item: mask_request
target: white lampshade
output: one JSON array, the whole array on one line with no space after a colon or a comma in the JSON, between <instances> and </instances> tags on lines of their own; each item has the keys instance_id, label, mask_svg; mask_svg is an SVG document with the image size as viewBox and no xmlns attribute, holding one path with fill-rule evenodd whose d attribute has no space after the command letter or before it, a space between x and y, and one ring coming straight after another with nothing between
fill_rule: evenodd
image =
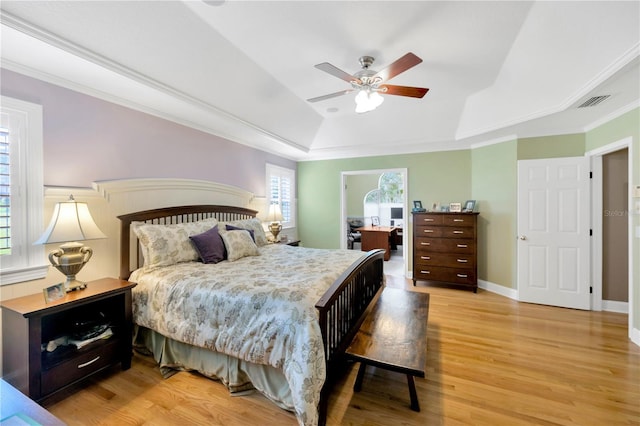
<instances>
[{"instance_id":1,"label":"white lampshade","mask_svg":"<svg viewBox=\"0 0 640 426\"><path fill-rule=\"evenodd\" d=\"M269 210L267 216L267 221L272 222L282 221L283 217L279 204L272 204L269 206Z\"/></svg>"},{"instance_id":2,"label":"white lampshade","mask_svg":"<svg viewBox=\"0 0 640 426\"><path fill-rule=\"evenodd\" d=\"M86 203L76 202L71 195L69 201L57 203L54 209L53 215L48 227L40 237L34 244L39 244L69 242L106 238L106 236L98 227L95 223L90 213Z\"/></svg>"}]
</instances>

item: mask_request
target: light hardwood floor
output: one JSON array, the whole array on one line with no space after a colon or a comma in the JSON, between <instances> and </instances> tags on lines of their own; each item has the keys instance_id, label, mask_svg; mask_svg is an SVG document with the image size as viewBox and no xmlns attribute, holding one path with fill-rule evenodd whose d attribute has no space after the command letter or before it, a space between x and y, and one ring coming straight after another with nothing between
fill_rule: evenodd
<instances>
[{"instance_id":1,"label":"light hardwood floor","mask_svg":"<svg viewBox=\"0 0 640 426\"><path fill-rule=\"evenodd\" d=\"M580 311L521 303L481 290L476 294L469 291L436 287L412 286L410 281L389 275L387 286L431 293L429 318L427 378L414 380L422 410L419 414L408 409L409 399L406 376L369 367L360 393L352 392L357 364L351 366L344 378L334 389L329 410L329 425L640 425L640 349L627 339L627 315L613 313ZM295 416L277 407L257 393L245 396L230 396L222 384L192 373L181 372L164 381L152 359L136 354L130 370L123 372L116 369L106 373L61 401L45 405L51 412L70 425L297 425Z\"/></svg>"}]
</instances>

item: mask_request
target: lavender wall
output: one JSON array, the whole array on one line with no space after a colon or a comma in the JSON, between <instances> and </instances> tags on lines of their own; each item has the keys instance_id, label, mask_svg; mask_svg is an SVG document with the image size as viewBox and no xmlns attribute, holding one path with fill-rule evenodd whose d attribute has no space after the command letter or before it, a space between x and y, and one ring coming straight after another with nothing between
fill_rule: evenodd
<instances>
[{"instance_id":1,"label":"lavender wall","mask_svg":"<svg viewBox=\"0 0 640 426\"><path fill-rule=\"evenodd\" d=\"M0 76L1 95L43 105L44 135L44 182L45 186L90 187L93 181L133 178L185 178L206 180L235 186L249 191L258 196L265 196L265 162L296 169L295 162L172 122L13 72L2 68Z\"/></svg>"}]
</instances>

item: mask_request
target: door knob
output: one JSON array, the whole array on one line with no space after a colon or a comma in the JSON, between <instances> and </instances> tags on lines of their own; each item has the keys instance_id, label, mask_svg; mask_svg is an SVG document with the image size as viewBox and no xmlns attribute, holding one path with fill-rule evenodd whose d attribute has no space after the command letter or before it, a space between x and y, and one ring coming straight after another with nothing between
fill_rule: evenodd
<instances>
[{"instance_id":1,"label":"door knob","mask_svg":"<svg viewBox=\"0 0 640 426\"><path fill-rule=\"evenodd\" d=\"M522 235L518 236L519 241L520 240L524 240L523 241L527 239L527 237L523 235Z\"/></svg>"}]
</instances>

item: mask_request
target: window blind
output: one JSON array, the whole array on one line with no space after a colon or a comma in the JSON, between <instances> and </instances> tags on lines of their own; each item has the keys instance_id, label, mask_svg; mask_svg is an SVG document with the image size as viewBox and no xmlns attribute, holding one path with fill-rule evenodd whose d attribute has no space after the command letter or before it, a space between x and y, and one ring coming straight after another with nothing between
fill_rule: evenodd
<instances>
[{"instance_id":1,"label":"window blind","mask_svg":"<svg viewBox=\"0 0 640 426\"><path fill-rule=\"evenodd\" d=\"M0 128L0 255L11 254L11 200L11 190L10 157L9 134L8 129Z\"/></svg>"}]
</instances>

